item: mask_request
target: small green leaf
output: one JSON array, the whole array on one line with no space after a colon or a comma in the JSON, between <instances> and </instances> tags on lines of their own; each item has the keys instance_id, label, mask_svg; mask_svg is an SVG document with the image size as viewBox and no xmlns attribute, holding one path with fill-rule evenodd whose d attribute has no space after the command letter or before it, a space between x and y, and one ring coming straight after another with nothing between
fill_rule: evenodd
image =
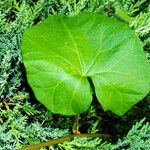
<instances>
[{"instance_id":1,"label":"small green leaf","mask_svg":"<svg viewBox=\"0 0 150 150\"><path fill-rule=\"evenodd\" d=\"M117 17L124 21L128 23L130 23L130 22L132 19L126 12L119 8L116 8L115 12L116 10L115 15L116 13Z\"/></svg>"},{"instance_id":2,"label":"small green leaf","mask_svg":"<svg viewBox=\"0 0 150 150\"><path fill-rule=\"evenodd\" d=\"M23 37L22 46L22 51L23 61L26 69L28 81L35 94L36 98L50 110L55 113L70 115L80 114L88 109L92 100L92 94L90 84L87 78L90 78L94 84L96 95L104 110L110 110L118 115L122 115L127 111L135 104L145 97L149 91L150 87L150 68L142 48L140 40L130 28L125 24L121 23L116 20L109 18L99 14L89 13L81 13L73 17L62 15L51 15L45 21L26 30Z\"/></svg>"}]
</instances>

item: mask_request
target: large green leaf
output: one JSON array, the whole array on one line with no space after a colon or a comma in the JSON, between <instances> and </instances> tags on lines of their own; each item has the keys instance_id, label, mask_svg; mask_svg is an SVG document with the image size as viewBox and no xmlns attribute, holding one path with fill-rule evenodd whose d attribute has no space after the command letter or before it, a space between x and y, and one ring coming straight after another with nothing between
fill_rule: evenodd
<instances>
[{"instance_id":1,"label":"large green leaf","mask_svg":"<svg viewBox=\"0 0 150 150\"><path fill-rule=\"evenodd\" d=\"M141 43L133 31L126 25L115 20L99 14L87 13L82 13L74 17L70 17L63 15L51 15L44 21L26 30L23 37L22 48L23 61L26 69L28 81L35 94L36 98L50 110L55 113L70 115L80 114L88 109L92 100L92 91L87 78L91 78L95 88L96 95L104 110L110 110L118 115L122 115L145 96L149 92L150 86L150 69L144 53L142 49Z\"/></svg>"}]
</instances>

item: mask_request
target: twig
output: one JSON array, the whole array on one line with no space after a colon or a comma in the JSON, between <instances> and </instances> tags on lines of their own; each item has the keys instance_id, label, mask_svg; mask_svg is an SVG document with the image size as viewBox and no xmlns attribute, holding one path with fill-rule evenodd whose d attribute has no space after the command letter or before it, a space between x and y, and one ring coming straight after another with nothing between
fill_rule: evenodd
<instances>
[{"instance_id":1,"label":"twig","mask_svg":"<svg viewBox=\"0 0 150 150\"><path fill-rule=\"evenodd\" d=\"M108 10L107 15L110 16L111 8L110 4L110 0L108 0Z\"/></svg>"},{"instance_id":2,"label":"twig","mask_svg":"<svg viewBox=\"0 0 150 150\"><path fill-rule=\"evenodd\" d=\"M10 109L9 106L15 106L17 104L13 103L8 103L5 101L3 101L4 104L6 109L9 110Z\"/></svg>"},{"instance_id":3,"label":"twig","mask_svg":"<svg viewBox=\"0 0 150 150\"><path fill-rule=\"evenodd\" d=\"M74 134L63 137L57 139L51 140L37 144L32 145L30 146L26 146L28 147L17 149L20 150L37 150L43 147L51 146L57 144L67 141L75 139L73 138L76 137L85 138L83 137L91 138L96 137L108 139L111 139L112 137L111 135L105 134L92 133L90 134Z\"/></svg>"}]
</instances>

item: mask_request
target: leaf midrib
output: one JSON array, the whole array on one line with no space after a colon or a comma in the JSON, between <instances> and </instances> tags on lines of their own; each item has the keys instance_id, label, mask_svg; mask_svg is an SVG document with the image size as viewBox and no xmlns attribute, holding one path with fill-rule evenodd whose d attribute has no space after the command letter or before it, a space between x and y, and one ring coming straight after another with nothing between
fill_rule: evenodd
<instances>
[{"instance_id":1,"label":"leaf midrib","mask_svg":"<svg viewBox=\"0 0 150 150\"><path fill-rule=\"evenodd\" d=\"M60 19L60 20L69 37L71 40L74 47L78 54L77 55L79 60L81 72L81 76L83 73L84 67L83 62L83 58L81 58L81 56L79 52L79 50L75 41L72 35L72 34L67 26L63 20L61 16Z\"/></svg>"}]
</instances>

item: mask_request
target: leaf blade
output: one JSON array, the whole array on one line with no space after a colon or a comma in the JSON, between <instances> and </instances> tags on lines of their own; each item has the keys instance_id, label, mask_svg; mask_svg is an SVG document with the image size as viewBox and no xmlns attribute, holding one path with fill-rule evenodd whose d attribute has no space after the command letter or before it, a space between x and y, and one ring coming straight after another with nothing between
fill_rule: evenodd
<instances>
[{"instance_id":1,"label":"leaf blade","mask_svg":"<svg viewBox=\"0 0 150 150\"><path fill-rule=\"evenodd\" d=\"M135 104L143 98L149 92L150 86L150 68L148 64L140 42L138 38L130 28L125 24L121 23L116 20L108 18L102 15L91 13L81 13L76 16L70 17L63 15L53 15L41 23L28 29L24 34L23 38L22 47L23 60L25 65L29 84L30 84L38 100L54 113L57 113L69 115L75 115L86 111L91 103L92 97L92 93L87 78L90 77L94 83L96 95L104 110L110 110L119 115L123 115L127 111ZM38 81L39 78L42 81ZM42 92L42 96L40 96Z\"/></svg>"}]
</instances>

